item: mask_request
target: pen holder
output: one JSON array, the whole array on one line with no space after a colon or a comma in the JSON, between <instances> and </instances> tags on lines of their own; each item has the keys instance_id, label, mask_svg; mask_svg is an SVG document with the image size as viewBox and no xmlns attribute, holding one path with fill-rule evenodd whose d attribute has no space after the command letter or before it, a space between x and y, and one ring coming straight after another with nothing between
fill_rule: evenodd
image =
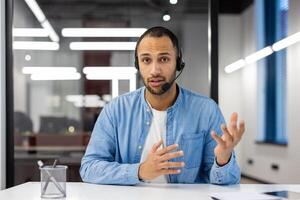
<instances>
[{"instance_id":1,"label":"pen holder","mask_svg":"<svg viewBox=\"0 0 300 200\"><path fill-rule=\"evenodd\" d=\"M41 198L50 198L48 199L57 198L65 198L66 196L66 180L67 168L69 167L62 165L58 165L55 167L49 166L45 166L38 168L40 169L41 185Z\"/></svg>"}]
</instances>

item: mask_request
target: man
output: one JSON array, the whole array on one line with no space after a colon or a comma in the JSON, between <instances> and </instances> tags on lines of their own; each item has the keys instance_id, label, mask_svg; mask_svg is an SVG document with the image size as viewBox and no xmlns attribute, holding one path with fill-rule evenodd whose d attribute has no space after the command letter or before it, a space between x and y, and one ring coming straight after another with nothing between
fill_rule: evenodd
<instances>
[{"instance_id":1,"label":"man","mask_svg":"<svg viewBox=\"0 0 300 200\"><path fill-rule=\"evenodd\" d=\"M80 172L83 181L92 183L105 184L118 184L133 185L141 182L186 183L238 184L240 180L240 171L236 161L233 149L241 139L245 125L242 121L237 128L237 114L233 112L228 128L224 124L224 119L218 107L214 101L206 97L191 92L178 86L175 82L176 78L176 71L182 72L184 64L176 36L169 30L163 27L153 27L146 31L137 42L135 54L135 64L143 79L145 87L119 97L110 102L102 111L96 123L88 146L82 161Z\"/></svg>"}]
</instances>

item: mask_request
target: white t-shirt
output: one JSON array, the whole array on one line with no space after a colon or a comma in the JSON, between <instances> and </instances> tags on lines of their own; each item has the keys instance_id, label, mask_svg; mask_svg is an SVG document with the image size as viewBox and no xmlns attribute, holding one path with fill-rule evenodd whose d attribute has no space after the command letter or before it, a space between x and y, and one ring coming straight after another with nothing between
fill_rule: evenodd
<instances>
[{"instance_id":1,"label":"white t-shirt","mask_svg":"<svg viewBox=\"0 0 300 200\"><path fill-rule=\"evenodd\" d=\"M162 139L163 141L163 145L158 149L162 149L165 145L166 128L167 112L168 111L159 111L152 108L151 107L153 116L149 131L146 139L141 158L140 162L142 163L143 162L147 159L148 155L148 154L151 150L154 144L158 142ZM148 182L163 183L167 183L167 177L165 176L160 176Z\"/></svg>"}]
</instances>

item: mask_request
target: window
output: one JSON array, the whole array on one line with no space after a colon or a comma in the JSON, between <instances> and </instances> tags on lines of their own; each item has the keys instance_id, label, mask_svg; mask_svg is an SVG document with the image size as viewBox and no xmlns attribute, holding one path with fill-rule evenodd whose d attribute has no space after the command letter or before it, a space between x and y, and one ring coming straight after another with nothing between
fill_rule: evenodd
<instances>
[{"instance_id":1,"label":"window","mask_svg":"<svg viewBox=\"0 0 300 200\"><path fill-rule=\"evenodd\" d=\"M260 123L260 133L257 139L259 142L285 145L287 144L286 125L286 51L282 50L278 52L275 52L271 55L267 57L259 63L258 78L260 90L259 88L260 116L261 114ZM264 1L256 1L257 20L258 46L259 49L269 46L287 36L288 20L288 0L266 0Z\"/></svg>"}]
</instances>

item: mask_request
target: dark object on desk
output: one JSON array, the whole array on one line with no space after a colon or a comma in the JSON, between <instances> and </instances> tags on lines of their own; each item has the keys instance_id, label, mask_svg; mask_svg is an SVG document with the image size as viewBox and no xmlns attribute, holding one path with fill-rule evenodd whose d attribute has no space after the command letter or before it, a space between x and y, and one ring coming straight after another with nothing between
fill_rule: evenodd
<instances>
[{"instance_id":1,"label":"dark object on desk","mask_svg":"<svg viewBox=\"0 0 300 200\"><path fill-rule=\"evenodd\" d=\"M67 129L67 125L68 119L65 117L46 116L45 116L41 116L40 119L40 128L39 132L42 133L51 133L55 134L64 133Z\"/></svg>"},{"instance_id":2,"label":"dark object on desk","mask_svg":"<svg viewBox=\"0 0 300 200\"><path fill-rule=\"evenodd\" d=\"M14 113L14 129L15 133L32 132L33 130L33 125L32 121L28 115L22 112L18 111L17 111L15 112Z\"/></svg>"},{"instance_id":3,"label":"dark object on desk","mask_svg":"<svg viewBox=\"0 0 300 200\"><path fill-rule=\"evenodd\" d=\"M299 192L285 191L275 191L271 192L267 192L263 194L265 194L274 196L279 197L281 197L287 199L294 199L292 200L300 199L300 194Z\"/></svg>"}]
</instances>

